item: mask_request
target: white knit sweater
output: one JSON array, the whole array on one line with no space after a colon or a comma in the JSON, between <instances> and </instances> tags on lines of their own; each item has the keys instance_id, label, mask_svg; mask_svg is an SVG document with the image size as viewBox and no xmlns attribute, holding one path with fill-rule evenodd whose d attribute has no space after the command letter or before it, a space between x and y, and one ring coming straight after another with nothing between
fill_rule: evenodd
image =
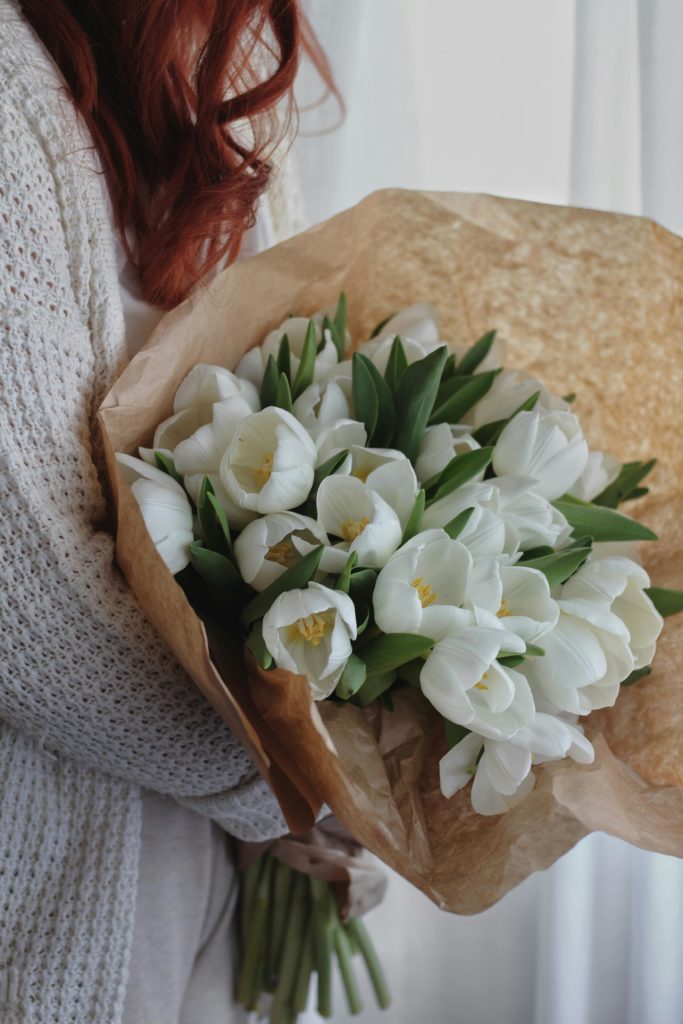
<instances>
[{"instance_id":1,"label":"white knit sweater","mask_svg":"<svg viewBox=\"0 0 683 1024\"><path fill-rule=\"evenodd\" d=\"M126 359L112 229L91 146L45 52L11 0L0 0L0 579L0 1021L5 1024L115 1024L120 1020L134 918L140 833L140 786L166 793L214 818L235 835L255 841L287 830L266 785L255 778L248 756L193 686L142 615L113 562L113 541L101 525L105 512L100 480L101 462L93 442L95 412Z\"/></svg>"}]
</instances>

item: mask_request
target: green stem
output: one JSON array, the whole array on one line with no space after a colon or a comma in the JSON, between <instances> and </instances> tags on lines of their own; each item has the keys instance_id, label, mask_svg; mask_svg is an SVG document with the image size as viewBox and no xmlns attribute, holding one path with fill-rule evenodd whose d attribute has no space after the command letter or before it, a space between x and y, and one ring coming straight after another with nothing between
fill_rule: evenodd
<instances>
[{"instance_id":1,"label":"green stem","mask_svg":"<svg viewBox=\"0 0 683 1024\"><path fill-rule=\"evenodd\" d=\"M255 893L251 903L251 914L248 909L243 917L244 937L244 955L237 988L237 1000L245 1006L251 1006L254 999L258 997L257 987L260 981L260 970L262 966L262 956L265 934L273 860L267 855L262 858L262 864Z\"/></svg>"},{"instance_id":2,"label":"green stem","mask_svg":"<svg viewBox=\"0 0 683 1024\"><path fill-rule=\"evenodd\" d=\"M272 899L266 973L268 989L273 992L277 986L277 976L282 954L282 946L293 884L293 873L291 868L281 862L277 861L275 865L273 883L273 895Z\"/></svg>"},{"instance_id":3,"label":"green stem","mask_svg":"<svg viewBox=\"0 0 683 1024\"><path fill-rule=\"evenodd\" d=\"M385 1010L390 1005L391 999L384 972L369 934L362 919L354 918L347 922L346 928L364 959L375 993L378 1005Z\"/></svg>"},{"instance_id":4,"label":"green stem","mask_svg":"<svg viewBox=\"0 0 683 1024\"><path fill-rule=\"evenodd\" d=\"M332 933L332 922L327 883L317 878L310 878L313 908L313 931L315 960L318 977L318 995L317 1008L319 1015L325 1018L331 1017L331 1007L332 999L331 995Z\"/></svg>"},{"instance_id":5,"label":"green stem","mask_svg":"<svg viewBox=\"0 0 683 1024\"><path fill-rule=\"evenodd\" d=\"M314 967L313 932L313 912L311 907L308 914L303 939L303 943L298 968L292 1003L292 1008L295 1015L304 1012L307 1006L311 980Z\"/></svg>"},{"instance_id":6,"label":"green stem","mask_svg":"<svg viewBox=\"0 0 683 1024\"><path fill-rule=\"evenodd\" d=\"M303 928L308 907L306 877L296 872L294 879L289 913L284 938L282 957L279 970L278 986L274 996L271 1012L271 1024L285 1024L289 1021L291 1013L290 1001L296 980L296 971L301 950Z\"/></svg>"},{"instance_id":7,"label":"green stem","mask_svg":"<svg viewBox=\"0 0 683 1024\"><path fill-rule=\"evenodd\" d=\"M343 925L340 920L334 895L331 891L328 895L332 905L332 911L334 923L334 929L333 933L335 949L346 994L349 1010L352 1015L358 1014L363 1010L363 1005L358 988L352 961L352 953L347 934Z\"/></svg>"},{"instance_id":8,"label":"green stem","mask_svg":"<svg viewBox=\"0 0 683 1024\"><path fill-rule=\"evenodd\" d=\"M252 913L253 902L261 870L263 866L263 858L259 858L250 865L242 872L241 879L240 931L243 950L246 944L246 938L248 927L248 923Z\"/></svg>"}]
</instances>

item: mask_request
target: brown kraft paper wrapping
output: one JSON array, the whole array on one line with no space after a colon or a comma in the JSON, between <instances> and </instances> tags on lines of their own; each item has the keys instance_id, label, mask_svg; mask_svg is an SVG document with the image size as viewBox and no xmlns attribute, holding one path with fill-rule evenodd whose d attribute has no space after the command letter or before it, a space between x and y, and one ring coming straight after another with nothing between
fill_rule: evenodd
<instances>
[{"instance_id":1,"label":"brown kraft paper wrapping","mask_svg":"<svg viewBox=\"0 0 683 1024\"><path fill-rule=\"evenodd\" d=\"M495 327L509 340L508 366L537 375L554 393L578 392L575 407L591 446L612 451L623 461L659 457L648 497L626 509L646 521L663 540L642 547L643 560L656 586L683 585L683 241L645 219L482 196L394 191L374 193L356 207L267 252L232 266L165 318L109 394L100 413L118 520L117 557L145 612L207 698L245 744L279 798L293 833L308 830L323 801L362 843L446 909L464 914L482 911L536 869L544 869L592 830L604 831L647 849L683 856L683 615L666 620L651 676L623 691L615 707L589 716L585 725L597 749L595 763L587 768L566 760L535 769L537 786L525 801L502 816L482 817L472 812L468 788L447 801L438 792L438 761L446 747L436 717L417 691L397 692L394 711L311 701L305 681L281 671L265 673L207 632L154 549L130 491L117 472L113 454L150 444L155 426L171 412L174 391L198 361L233 366L291 311L304 315L335 301L342 290L348 295L351 333L361 340L389 314L415 301L432 301L441 312L443 337L466 344Z\"/></svg>"}]
</instances>

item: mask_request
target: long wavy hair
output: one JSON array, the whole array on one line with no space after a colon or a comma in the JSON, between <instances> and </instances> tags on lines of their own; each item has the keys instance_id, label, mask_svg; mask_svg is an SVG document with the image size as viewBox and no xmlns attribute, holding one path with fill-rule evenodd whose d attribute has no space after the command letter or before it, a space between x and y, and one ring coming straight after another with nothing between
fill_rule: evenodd
<instances>
[{"instance_id":1,"label":"long wavy hair","mask_svg":"<svg viewBox=\"0 0 683 1024\"><path fill-rule=\"evenodd\" d=\"M117 231L138 270L144 298L168 309L184 298L195 283L219 261L231 261L238 253L244 232L254 223L258 201L271 177L273 151L288 131L293 110L293 84L301 52L307 52L330 90L335 91L330 68L296 0L20 0L22 10L60 69L77 108L94 139L110 189Z\"/></svg>"}]
</instances>

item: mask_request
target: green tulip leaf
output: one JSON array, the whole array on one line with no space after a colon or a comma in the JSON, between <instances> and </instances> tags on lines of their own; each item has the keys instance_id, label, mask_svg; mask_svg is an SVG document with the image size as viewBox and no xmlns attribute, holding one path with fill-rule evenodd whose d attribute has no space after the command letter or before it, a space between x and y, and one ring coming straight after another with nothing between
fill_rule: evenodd
<instances>
[{"instance_id":1,"label":"green tulip leaf","mask_svg":"<svg viewBox=\"0 0 683 1024\"><path fill-rule=\"evenodd\" d=\"M384 673L369 675L363 685L353 698L353 703L359 704L362 707L366 707L374 701L381 698L389 696L388 692L393 685L396 679L396 674L393 670Z\"/></svg>"},{"instance_id":2,"label":"green tulip leaf","mask_svg":"<svg viewBox=\"0 0 683 1024\"><path fill-rule=\"evenodd\" d=\"M399 422L393 445L414 462L433 408L442 372L448 354L446 346L441 346L421 359L408 366L401 376L396 392L396 406Z\"/></svg>"},{"instance_id":3,"label":"green tulip leaf","mask_svg":"<svg viewBox=\"0 0 683 1024\"><path fill-rule=\"evenodd\" d=\"M391 350L385 373L385 380L392 394L395 395L401 377L408 366L408 362L403 345L399 336L395 336Z\"/></svg>"},{"instance_id":4,"label":"green tulip leaf","mask_svg":"<svg viewBox=\"0 0 683 1024\"><path fill-rule=\"evenodd\" d=\"M569 495L566 495L553 503L554 507L564 515L572 527L575 536L585 534L593 538L594 542L657 540L657 535L645 525L609 508L584 502Z\"/></svg>"},{"instance_id":5,"label":"green tulip leaf","mask_svg":"<svg viewBox=\"0 0 683 1024\"><path fill-rule=\"evenodd\" d=\"M403 533L402 543L405 543L420 532L425 506L425 492L422 488L418 493L410 516Z\"/></svg>"},{"instance_id":6,"label":"green tulip leaf","mask_svg":"<svg viewBox=\"0 0 683 1024\"><path fill-rule=\"evenodd\" d=\"M157 468L171 477L184 488L184 482L182 477L176 469L173 459L161 451L155 450L154 455Z\"/></svg>"},{"instance_id":7,"label":"green tulip leaf","mask_svg":"<svg viewBox=\"0 0 683 1024\"><path fill-rule=\"evenodd\" d=\"M242 617L245 626L249 627L254 621L262 618L269 609L277 597L286 591L305 588L317 571L323 554L324 546L320 545L303 557L279 576L266 588L249 602L243 612Z\"/></svg>"},{"instance_id":8,"label":"green tulip leaf","mask_svg":"<svg viewBox=\"0 0 683 1024\"><path fill-rule=\"evenodd\" d=\"M665 617L683 612L683 591L656 587L646 588L645 592L650 598L660 614Z\"/></svg>"},{"instance_id":9,"label":"green tulip leaf","mask_svg":"<svg viewBox=\"0 0 683 1024\"><path fill-rule=\"evenodd\" d=\"M641 679L651 674L652 668L651 666L645 666L643 667L632 671L626 679L622 681L621 686L627 687L636 683Z\"/></svg>"},{"instance_id":10,"label":"green tulip leaf","mask_svg":"<svg viewBox=\"0 0 683 1024\"><path fill-rule=\"evenodd\" d=\"M487 332L474 344L470 347L463 357L457 369L459 374L463 375L472 374L489 353L493 344L496 334L495 329Z\"/></svg>"},{"instance_id":11,"label":"green tulip leaf","mask_svg":"<svg viewBox=\"0 0 683 1024\"><path fill-rule=\"evenodd\" d=\"M593 504L611 508L615 508L621 503L642 495L643 490L647 494L647 489L638 487L640 483L652 470L656 464L657 459L652 459L646 462L637 461L623 464L617 478L602 491L598 496L593 499Z\"/></svg>"},{"instance_id":12,"label":"green tulip leaf","mask_svg":"<svg viewBox=\"0 0 683 1024\"><path fill-rule=\"evenodd\" d=\"M393 634L383 634L360 645L357 650L358 655L362 657L367 667L368 675L382 674L393 670L421 655L426 654L433 645L435 641L429 638L407 633L397 633Z\"/></svg>"},{"instance_id":13,"label":"green tulip leaf","mask_svg":"<svg viewBox=\"0 0 683 1024\"><path fill-rule=\"evenodd\" d=\"M252 627L247 638L247 646L262 669L267 670L271 669L274 665L274 661L264 642L261 622L255 622Z\"/></svg>"},{"instance_id":14,"label":"green tulip leaf","mask_svg":"<svg viewBox=\"0 0 683 1024\"><path fill-rule=\"evenodd\" d=\"M343 700L349 700L362 686L365 682L367 675L366 665L361 658L352 653L349 657L343 672L335 690L335 695Z\"/></svg>"},{"instance_id":15,"label":"green tulip leaf","mask_svg":"<svg viewBox=\"0 0 683 1024\"><path fill-rule=\"evenodd\" d=\"M396 426L396 410L392 393L387 383L372 362L364 355L357 353L353 356L352 371L355 375L357 366L362 365L368 378L372 382L377 404L377 415L372 433L368 432L368 444L377 447L387 447L392 440Z\"/></svg>"},{"instance_id":16,"label":"green tulip leaf","mask_svg":"<svg viewBox=\"0 0 683 1024\"><path fill-rule=\"evenodd\" d=\"M472 435L477 442L482 445L495 445L506 426L521 412L532 411L536 405L540 397L541 392L537 391L519 405L510 416L500 420L485 424L477 430Z\"/></svg>"},{"instance_id":17,"label":"green tulip leaf","mask_svg":"<svg viewBox=\"0 0 683 1024\"><path fill-rule=\"evenodd\" d=\"M202 541L195 541L189 547L190 563L205 584L211 598L220 610L227 610L239 599L244 590L244 583L238 571L232 561L224 555L207 549Z\"/></svg>"},{"instance_id":18,"label":"green tulip leaf","mask_svg":"<svg viewBox=\"0 0 683 1024\"><path fill-rule=\"evenodd\" d=\"M475 510L474 506L464 510L457 515L444 526L444 530L453 541L462 533L469 521Z\"/></svg>"},{"instance_id":19,"label":"green tulip leaf","mask_svg":"<svg viewBox=\"0 0 683 1024\"><path fill-rule=\"evenodd\" d=\"M545 575L551 589L566 581L569 577L575 573L586 560L591 552L590 546L580 548L569 548L547 555L545 555L519 563L521 567L537 569Z\"/></svg>"},{"instance_id":20,"label":"green tulip leaf","mask_svg":"<svg viewBox=\"0 0 683 1024\"><path fill-rule=\"evenodd\" d=\"M335 589L348 594L350 589L351 573L357 562L357 552L350 552L343 569L338 578Z\"/></svg>"},{"instance_id":21,"label":"green tulip leaf","mask_svg":"<svg viewBox=\"0 0 683 1024\"><path fill-rule=\"evenodd\" d=\"M287 378L288 384L291 378L291 363L290 346L287 334L284 334L281 340L278 352L277 363L278 369L280 374L284 374Z\"/></svg>"},{"instance_id":22,"label":"green tulip leaf","mask_svg":"<svg viewBox=\"0 0 683 1024\"><path fill-rule=\"evenodd\" d=\"M276 404L280 374L277 362L271 353L268 358L261 384L260 393L261 406L265 408Z\"/></svg>"},{"instance_id":23,"label":"green tulip leaf","mask_svg":"<svg viewBox=\"0 0 683 1024\"><path fill-rule=\"evenodd\" d=\"M303 391L313 383L317 352L316 327L315 321L310 320L308 326L301 358L292 388L292 397L295 401Z\"/></svg>"},{"instance_id":24,"label":"green tulip leaf","mask_svg":"<svg viewBox=\"0 0 683 1024\"><path fill-rule=\"evenodd\" d=\"M224 510L216 498L214 489L209 477L205 476L200 489L197 507L197 514L200 528L206 548L232 559L232 542L229 524Z\"/></svg>"},{"instance_id":25,"label":"green tulip leaf","mask_svg":"<svg viewBox=\"0 0 683 1024\"><path fill-rule=\"evenodd\" d=\"M453 424L462 422L464 416L490 389L500 370L494 370L474 375L449 398L436 408L432 414L429 423L436 424L444 422Z\"/></svg>"},{"instance_id":26,"label":"green tulip leaf","mask_svg":"<svg viewBox=\"0 0 683 1024\"><path fill-rule=\"evenodd\" d=\"M430 499L428 505L446 496L469 481L487 468L491 461L494 449L490 447L476 449L454 456L438 477L436 491Z\"/></svg>"},{"instance_id":27,"label":"green tulip leaf","mask_svg":"<svg viewBox=\"0 0 683 1024\"><path fill-rule=\"evenodd\" d=\"M352 395L355 418L364 424L369 445L374 434L379 414L380 402L375 385L374 379L367 366L368 360L364 360L357 352L352 359Z\"/></svg>"}]
</instances>

